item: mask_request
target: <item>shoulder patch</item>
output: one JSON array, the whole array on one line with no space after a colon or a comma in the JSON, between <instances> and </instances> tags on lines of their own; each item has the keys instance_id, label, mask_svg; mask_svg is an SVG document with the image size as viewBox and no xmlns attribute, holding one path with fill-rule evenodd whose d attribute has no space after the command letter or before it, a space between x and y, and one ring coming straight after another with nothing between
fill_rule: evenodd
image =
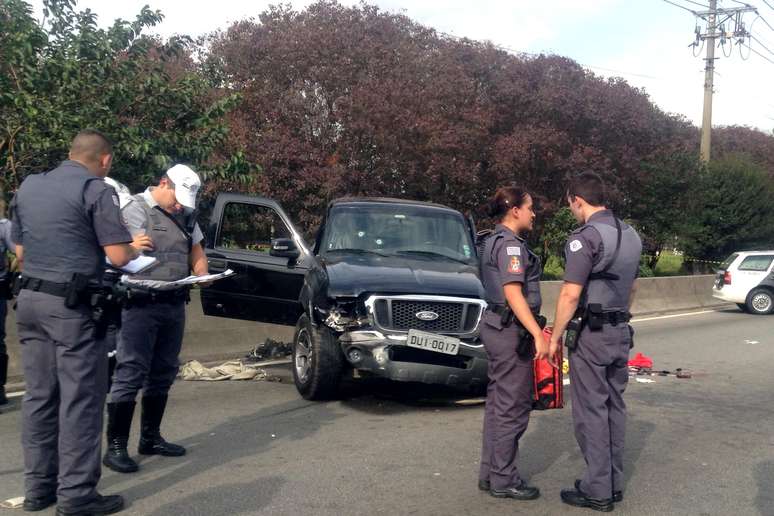
<instances>
[{"instance_id":1,"label":"shoulder patch","mask_svg":"<svg viewBox=\"0 0 774 516\"><path fill-rule=\"evenodd\" d=\"M512 256L509 264L508 271L513 274L522 274L524 271L521 261L518 256Z\"/></svg>"},{"instance_id":2,"label":"shoulder patch","mask_svg":"<svg viewBox=\"0 0 774 516\"><path fill-rule=\"evenodd\" d=\"M521 248L517 246L507 246L506 251L508 256L521 256Z\"/></svg>"},{"instance_id":3,"label":"shoulder patch","mask_svg":"<svg viewBox=\"0 0 774 516\"><path fill-rule=\"evenodd\" d=\"M569 248L571 252L576 252L582 249L583 245L580 240L577 239L570 241Z\"/></svg>"}]
</instances>

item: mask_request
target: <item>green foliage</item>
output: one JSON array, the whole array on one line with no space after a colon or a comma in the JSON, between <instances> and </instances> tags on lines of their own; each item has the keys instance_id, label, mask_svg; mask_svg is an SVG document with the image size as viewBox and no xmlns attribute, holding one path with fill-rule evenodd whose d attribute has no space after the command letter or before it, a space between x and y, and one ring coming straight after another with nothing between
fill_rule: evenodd
<instances>
[{"instance_id":1,"label":"green foliage","mask_svg":"<svg viewBox=\"0 0 774 516\"><path fill-rule=\"evenodd\" d=\"M751 249L763 246L770 247L774 238L774 184L763 169L744 155L732 155L711 162L699 177L691 195L688 210L682 218L682 246L687 254L691 256L721 260L734 251Z\"/></svg>"},{"instance_id":2,"label":"green foliage","mask_svg":"<svg viewBox=\"0 0 774 516\"><path fill-rule=\"evenodd\" d=\"M652 257L648 262L649 268L656 268L657 257L666 246L674 243L674 238L683 222L686 211L691 198L690 193L699 174L700 166L696 156L683 152L677 152L670 155L664 155L653 158L649 161L642 163L639 184L631 193L631 200L629 213L642 237L645 253Z\"/></svg>"},{"instance_id":3,"label":"green foliage","mask_svg":"<svg viewBox=\"0 0 774 516\"><path fill-rule=\"evenodd\" d=\"M548 265L548 257L557 257L563 255L564 246L570 233L579 225L568 207L562 207L553 214L543 225L542 230L539 236L544 260L545 258Z\"/></svg>"},{"instance_id":4,"label":"green foliage","mask_svg":"<svg viewBox=\"0 0 774 516\"><path fill-rule=\"evenodd\" d=\"M543 271L542 279L547 281L554 280L561 280L564 275L564 270L562 261L557 255L552 255L547 258Z\"/></svg>"},{"instance_id":5,"label":"green foliage","mask_svg":"<svg viewBox=\"0 0 774 516\"><path fill-rule=\"evenodd\" d=\"M81 129L89 127L104 131L115 142L114 175L135 190L146 184L174 162L185 162L205 171L214 170L222 177L241 178L252 168L243 162L236 168L231 161L222 167L212 158L228 136L225 116L239 101L238 95L219 93L199 71L191 57L193 42L185 36L163 41L145 35L143 31L162 22L162 14L145 6L133 21L116 20L109 29L99 29L95 13L75 11L75 0L44 0L45 21L40 25L32 18L30 6L22 0L3 0L0 6L0 152L1 190L12 191L27 174L49 169L66 157L69 141Z\"/></svg>"},{"instance_id":6,"label":"green foliage","mask_svg":"<svg viewBox=\"0 0 774 516\"><path fill-rule=\"evenodd\" d=\"M671 252L665 251L660 254L656 266L652 269L656 276L670 276L679 275L682 273L683 261L683 256L677 255Z\"/></svg>"},{"instance_id":7,"label":"green foliage","mask_svg":"<svg viewBox=\"0 0 774 516\"><path fill-rule=\"evenodd\" d=\"M652 277L656 276L652 268L649 266L647 257L643 256L640 261L639 273L639 277L643 278Z\"/></svg>"}]
</instances>

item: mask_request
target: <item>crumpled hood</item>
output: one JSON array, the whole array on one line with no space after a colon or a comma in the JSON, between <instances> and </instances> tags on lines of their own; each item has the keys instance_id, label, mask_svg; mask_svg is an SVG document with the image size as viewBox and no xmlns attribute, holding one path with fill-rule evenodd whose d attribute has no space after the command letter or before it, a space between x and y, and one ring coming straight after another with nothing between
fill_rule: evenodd
<instances>
[{"instance_id":1,"label":"crumpled hood","mask_svg":"<svg viewBox=\"0 0 774 516\"><path fill-rule=\"evenodd\" d=\"M410 256L347 255L331 256L320 259L328 277L328 297L357 297L364 293L385 294L411 294L453 296L483 298L484 292L478 274L477 266L463 264L441 258L414 257Z\"/></svg>"}]
</instances>

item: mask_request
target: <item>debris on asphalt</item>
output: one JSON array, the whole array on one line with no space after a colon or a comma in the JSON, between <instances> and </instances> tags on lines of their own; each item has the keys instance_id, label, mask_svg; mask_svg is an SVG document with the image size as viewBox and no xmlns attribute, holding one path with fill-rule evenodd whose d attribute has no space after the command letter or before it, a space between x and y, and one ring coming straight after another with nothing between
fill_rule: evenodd
<instances>
[{"instance_id":1,"label":"debris on asphalt","mask_svg":"<svg viewBox=\"0 0 774 516\"><path fill-rule=\"evenodd\" d=\"M637 377L636 380L636 382L641 383L645 383L647 384L652 383L656 383L655 380L648 378L643 378Z\"/></svg>"},{"instance_id":2,"label":"debris on asphalt","mask_svg":"<svg viewBox=\"0 0 774 516\"><path fill-rule=\"evenodd\" d=\"M11 509L17 509L22 508L25 497L16 497L16 498L12 498L4 501L0 503L0 508Z\"/></svg>"},{"instance_id":3,"label":"debris on asphalt","mask_svg":"<svg viewBox=\"0 0 774 516\"><path fill-rule=\"evenodd\" d=\"M241 360L226 362L218 366L212 367L207 367L195 360L188 362L181 367L180 376L183 380L192 381L213 381L236 380L249 380L278 381L276 377L270 377L266 371L254 365L246 364Z\"/></svg>"},{"instance_id":4,"label":"debris on asphalt","mask_svg":"<svg viewBox=\"0 0 774 516\"><path fill-rule=\"evenodd\" d=\"M638 352L635 357L628 361L628 365L630 368L651 369L653 368L653 359L645 355L640 352Z\"/></svg>"},{"instance_id":5,"label":"debris on asphalt","mask_svg":"<svg viewBox=\"0 0 774 516\"><path fill-rule=\"evenodd\" d=\"M292 344L278 341L268 338L264 342L255 346L253 350L246 355L243 360L246 362L254 362L263 361L269 359L277 359L289 356L292 354Z\"/></svg>"}]
</instances>

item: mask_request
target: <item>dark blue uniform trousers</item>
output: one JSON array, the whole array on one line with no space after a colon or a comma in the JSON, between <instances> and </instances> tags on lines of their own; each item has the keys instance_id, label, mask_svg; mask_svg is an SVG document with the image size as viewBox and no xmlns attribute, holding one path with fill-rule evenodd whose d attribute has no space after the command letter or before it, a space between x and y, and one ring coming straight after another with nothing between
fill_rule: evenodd
<instances>
[{"instance_id":1,"label":"dark blue uniform trousers","mask_svg":"<svg viewBox=\"0 0 774 516\"><path fill-rule=\"evenodd\" d=\"M577 348L569 357L572 398L572 412L575 435L588 468L581 480L581 491L589 497L600 499L611 499L613 491L623 490L623 460L626 420L626 406L622 397L628 382L628 358L631 339L628 324L610 325L605 324L602 331L592 332L586 327L580 335Z\"/></svg>"},{"instance_id":2,"label":"dark blue uniform trousers","mask_svg":"<svg viewBox=\"0 0 774 516\"><path fill-rule=\"evenodd\" d=\"M95 339L95 326L88 308L84 306L73 309L64 307L64 299L40 292L22 290L18 298L17 321L26 387L22 408L23 425L22 440L25 465L25 495L29 498L44 497L56 492L61 505L78 505L94 498L101 471L101 441L107 374L107 360L104 342Z\"/></svg>"},{"instance_id":3,"label":"dark blue uniform trousers","mask_svg":"<svg viewBox=\"0 0 774 516\"><path fill-rule=\"evenodd\" d=\"M151 303L125 308L122 313L122 323L117 348L117 362L115 376L110 395L110 401L114 403L134 401L139 390L143 389L143 397L166 396L179 370L179 356L182 344L185 322L185 301L170 303Z\"/></svg>"},{"instance_id":4,"label":"dark blue uniform trousers","mask_svg":"<svg viewBox=\"0 0 774 516\"><path fill-rule=\"evenodd\" d=\"M522 481L517 466L520 439L527 429L533 398L533 358L521 359L516 352L518 341L518 327L514 324L506 328L501 328L499 315L487 311L481 326L481 338L488 356L488 374L489 380L485 409L480 476L480 480L490 480L492 488L499 489L520 485Z\"/></svg>"}]
</instances>

